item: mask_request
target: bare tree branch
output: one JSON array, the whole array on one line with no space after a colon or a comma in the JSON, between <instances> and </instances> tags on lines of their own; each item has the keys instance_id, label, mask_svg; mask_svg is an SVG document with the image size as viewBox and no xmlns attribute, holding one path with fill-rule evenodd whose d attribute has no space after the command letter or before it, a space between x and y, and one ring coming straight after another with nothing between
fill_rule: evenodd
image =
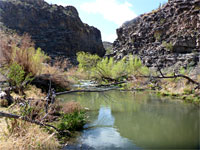
<instances>
[{"instance_id":1,"label":"bare tree branch","mask_svg":"<svg viewBox=\"0 0 200 150\"><path fill-rule=\"evenodd\" d=\"M67 91L56 93L55 92L56 96L61 95L72 93L83 92L104 92L114 90L117 88L109 88L111 89L99 90L77 90Z\"/></svg>"},{"instance_id":2,"label":"bare tree branch","mask_svg":"<svg viewBox=\"0 0 200 150\"><path fill-rule=\"evenodd\" d=\"M164 79L177 78L181 77L179 78L184 78L188 80L189 82L194 84L197 85L198 89L200 87L200 83L196 81L185 75L179 74L178 75L174 74L173 76L163 76L165 75L161 76L136 76L137 77L146 78L150 78L151 77L151 78Z\"/></svg>"},{"instance_id":3,"label":"bare tree branch","mask_svg":"<svg viewBox=\"0 0 200 150\"><path fill-rule=\"evenodd\" d=\"M38 121L32 120L26 117L13 114L10 113L0 112L0 117L12 118L16 119L20 119L28 122L33 123L37 125L48 127L50 127L54 129L59 133L61 133L61 131L55 127L51 125L42 123Z\"/></svg>"}]
</instances>

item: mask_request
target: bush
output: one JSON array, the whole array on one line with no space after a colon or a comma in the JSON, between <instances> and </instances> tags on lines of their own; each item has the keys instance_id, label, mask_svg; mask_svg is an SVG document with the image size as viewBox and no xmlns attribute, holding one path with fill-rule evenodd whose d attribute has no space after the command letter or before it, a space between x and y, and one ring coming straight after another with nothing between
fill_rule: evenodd
<instances>
[{"instance_id":1,"label":"bush","mask_svg":"<svg viewBox=\"0 0 200 150\"><path fill-rule=\"evenodd\" d=\"M128 56L118 61L115 61L113 57L109 58L107 57L102 59L96 55L92 55L87 53L82 52L77 54L78 56L77 61L78 59L79 65L79 70L82 70L86 72L89 76L89 77L99 81L110 82L110 81L113 82L125 80L129 78L130 76L135 75L147 74L149 73L149 69L143 65L140 59L136 57L135 58L131 55Z\"/></svg>"},{"instance_id":2,"label":"bush","mask_svg":"<svg viewBox=\"0 0 200 150\"><path fill-rule=\"evenodd\" d=\"M43 89L44 89L48 90L49 86L48 87L49 81L50 79L52 82L52 88L53 88L57 91L55 92L67 91L65 90L69 89L69 82L67 77L67 71L66 73L63 69L56 66L51 66L47 64L42 66L42 71L41 75L36 78L36 81L38 78L39 83L44 86L40 87L42 86L37 86L39 87ZM42 83L43 81L45 83ZM40 82L41 80L42 82Z\"/></svg>"},{"instance_id":3,"label":"bush","mask_svg":"<svg viewBox=\"0 0 200 150\"><path fill-rule=\"evenodd\" d=\"M120 81L128 79L130 76L135 75L147 74L149 72L148 68L143 66L142 63L139 58L135 57L135 58L131 55L126 58L124 58L116 62L115 62L113 58L105 58L98 62L95 68L92 69L92 77L98 79L98 80L109 81Z\"/></svg>"},{"instance_id":4,"label":"bush","mask_svg":"<svg viewBox=\"0 0 200 150\"><path fill-rule=\"evenodd\" d=\"M17 63L23 66L24 70L29 73L32 73L33 75L37 75L41 73L42 68L42 64L46 59L47 61L48 55L47 57L44 53L40 48L36 49L32 47L30 47L26 49L23 50L23 49L17 47L13 47L11 62L12 63Z\"/></svg>"},{"instance_id":5,"label":"bush","mask_svg":"<svg viewBox=\"0 0 200 150\"><path fill-rule=\"evenodd\" d=\"M87 71L91 69L97 65L98 61L102 60L101 59L98 55L93 55L89 53L82 52L78 52L80 53L77 53L77 60L79 63L79 69L82 71Z\"/></svg>"},{"instance_id":6,"label":"bush","mask_svg":"<svg viewBox=\"0 0 200 150\"><path fill-rule=\"evenodd\" d=\"M71 113L65 114L63 114L62 118L57 126L59 130L63 131L67 130L72 131L77 131L83 129L84 124L85 126L86 120L86 116L84 111L76 111Z\"/></svg>"},{"instance_id":7,"label":"bush","mask_svg":"<svg viewBox=\"0 0 200 150\"><path fill-rule=\"evenodd\" d=\"M39 48L37 49L34 48L34 44L31 40L30 36L29 36L26 34L21 37L17 36L19 35L13 34L9 35L2 32L0 32L0 39L1 37L0 43L0 47L1 61L3 61L9 65L16 63L23 67L24 71L27 73L32 73L32 75L36 75L40 73L42 65L43 62L49 58L48 56L44 54L44 52L40 49Z\"/></svg>"},{"instance_id":8,"label":"bush","mask_svg":"<svg viewBox=\"0 0 200 150\"><path fill-rule=\"evenodd\" d=\"M23 92L23 89L26 87L27 83L31 82L33 79L32 75L29 73L30 74L26 74L26 73L22 67L18 64L16 63L14 63L10 65L9 68L9 72L7 76L8 78L8 82L12 85L10 86L15 86L18 91L19 92Z\"/></svg>"},{"instance_id":9,"label":"bush","mask_svg":"<svg viewBox=\"0 0 200 150\"><path fill-rule=\"evenodd\" d=\"M86 122L86 116L85 111L81 108L80 103L72 101L65 103L62 107L61 112L62 110L62 115L61 119L57 125L58 129L60 129L62 131L68 130L70 131L74 131L81 130L85 124Z\"/></svg>"},{"instance_id":10,"label":"bush","mask_svg":"<svg viewBox=\"0 0 200 150\"><path fill-rule=\"evenodd\" d=\"M34 43L32 42L30 37L26 34L21 37L15 34L10 35L0 32L0 39L1 37L0 44L0 61L5 63L8 67L14 69L13 67L17 64L19 65L16 69L20 70L19 66L22 66L21 71L16 75L18 76L13 75L9 76L10 80L14 86L22 84L22 80L27 79L26 77L31 74L32 76L37 77L34 79L41 79L39 83L35 82L33 83L35 84L39 87L48 89L48 83L47 85L45 82L51 80L53 85L57 87L53 87L58 91L65 91L69 86L69 82L68 82L66 74L64 72L64 66L67 63L63 61L61 62L56 61L54 66L47 65L44 64L49 58L40 48L36 49L34 47ZM44 87L39 85L43 82L44 83L46 84ZM60 65L61 63L63 68L57 66ZM22 71L23 68L23 73Z\"/></svg>"}]
</instances>

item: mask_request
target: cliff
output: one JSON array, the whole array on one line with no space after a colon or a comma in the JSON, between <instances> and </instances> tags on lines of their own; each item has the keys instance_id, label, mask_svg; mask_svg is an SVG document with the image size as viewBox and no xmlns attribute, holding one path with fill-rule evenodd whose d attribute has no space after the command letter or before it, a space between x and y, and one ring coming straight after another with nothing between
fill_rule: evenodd
<instances>
[{"instance_id":1,"label":"cliff","mask_svg":"<svg viewBox=\"0 0 200 150\"><path fill-rule=\"evenodd\" d=\"M76 52L81 51L89 52L94 54L95 53L102 57L105 53L101 38L101 34L99 30L84 23L80 20L79 15L76 9L72 6L62 7L64 6L51 5L47 3L43 0L0 0L0 24L1 28L5 27L9 29L13 30L20 34L27 33L31 36L36 46L41 48L48 54L53 57L56 56L65 56L70 57L75 56Z\"/></svg>"},{"instance_id":2,"label":"cliff","mask_svg":"<svg viewBox=\"0 0 200 150\"><path fill-rule=\"evenodd\" d=\"M134 19L130 21L125 22L117 31L118 38L116 40L113 45L114 47L114 53L112 54L116 59L120 59L129 54L138 55L142 60L144 64L150 67L158 66L163 67L167 67L175 65L187 67L190 66L194 66L198 63L199 59L200 49L200 0L169 0L168 2L156 10L146 14L143 14Z\"/></svg>"}]
</instances>

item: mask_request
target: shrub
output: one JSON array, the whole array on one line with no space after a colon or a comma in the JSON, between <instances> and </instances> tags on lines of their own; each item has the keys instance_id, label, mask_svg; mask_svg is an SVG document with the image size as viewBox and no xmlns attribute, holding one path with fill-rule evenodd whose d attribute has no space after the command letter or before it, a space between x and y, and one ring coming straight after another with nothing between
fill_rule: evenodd
<instances>
[{"instance_id":1,"label":"shrub","mask_svg":"<svg viewBox=\"0 0 200 150\"><path fill-rule=\"evenodd\" d=\"M115 58L105 58L98 62L95 68L93 68L91 72L92 77L98 79L98 80L109 81L121 81L129 78L130 76L135 75L147 73L149 72L148 68L143 66L142 63L139 58L135 57L135 58L131 55L126 58L124 56L124 58L120 60L115 62L114 59Z\"/></svg>"},{"instance_id":2,"label":"shrub","mask_svg":"<svg viewBox=\"0 0 200 150\"><path fill-rule=\"evenodd\" d=\"M8 78L9 83L13 86L15 86L18 91L19 92L23 92L23 89L26 87L27 83L31 82L33 79L31 74L29 73L30 74L26 74L24 70L19 64L15 63L11 64L9 68L9 72L7 76Z\"/></svg>"},{"instance_id":3,"label":"shrub","mask_svg":"<svg viewBox=\"0 0 200 150\"><path fill-rule=\"evenodd\" d=\"M182 67L179 69L179 73L185 75L187 71L184 67Z\"/></svg>"},{"instance_id":4,"label":"shrub","mask_svg":"<svg viewBox=\"0 0 200 150\"><path fill-rule=\"evenodd\" d=\"M78 56L77 61L78 59L79 65L79 70L82 70L88 73L89 77L99 81L110 82L110 81L113 82L125 80L129 78L130 76L135 75L147 74L149 73L149 69L143 65L141 61L138 57L134 57L131 55L128 56L118 61L115 61L113 57L107 58L109 57L106 57L102 59L98 56L97 55L93 55L86 53L82 52L77 54Z\"/></svg>"},{"instance_id":5,"label":"shrub","mask_svg":"<svg viewBox=\"0 0 200 150\"><path fill-rule=\"evenodd\" d=\"M73 131L77 131L81 129L82 129L86 122L86 116L84 111L75 111L75 112L64 114L63 114L62 118L58 124L57 126L59 130L65 131L66 130Z\"/></svg>"},{"instance_id":6,"label":"shrub","mask_svg":"<svg viewBox=\"0 0 200 150\"><path fill-rule=\"evenodd\" d=\"M109 55L113 53L113 52L112 48L107 48L106 51L106 55Z\"/></svg>"},{"instance_id":7,"label":"shrub","mask_svg":"<svg viewBox=\"0 0 200 150\"><path fill-rule=\"evenodd\" d=\"M173 50L173 46L172 42L168 43L165 41L161 44L166 48L166 49L172 51Z\"/></svg>"},{"instance_id":8,"label":"shrub","mask_svg":"<svg viewBox=\"0 0 200 150\"><path fill-rule=\"evenodd\" d=\"M42 88L48 89L48 85L50 79L52 82L52 86L57 92L62 91L67 91L65 90L69 89L69 82L67 77L67 72L63 72L65 71L61 68L55 66L51 66L47 64L42 66L42 75L37 77L41 78L40 79L40 80L48 82L44 84L47 84L43 86L46 86Z\"/></svg>"},{"instance_id":9,"label":"shrub","mask_svg":"<svg viewBox=\"0 0 200 150\"><path fill-rule=\"evenodd\" d=\"M13 34L9 35L2 32L0 32L0 39L1 37L0 43L0 47L1 61L3 61L8 64L11 65L14 63L16 63L23 67L24 71L27 73L32 73L32 75L36 75L40 73L41 69L42 63L49 58L49 57L44 54L44 53L40 48L36 49L34 48L34 44L31 40L30 36L29 36L26 34L21 37L20 38L17 34Z\"/></svg>"},{"instance_id":10,"label":"shrub","mask_svg":"<svg viewBox=\"0 0 200 150\"><path fill-rule=\"evenodd\" d=\"M10 63L12 54L12 44L13 46L15 42L15 44L18 43L19 40L19 36L15 35L17 34L11 35L5 34L4 32L0 31L0 56L1 64L2 62L6 63Z\"/></svg>"},{"instance_id":11,"label":"shrub","mask_svg":"<svg viewBox=\"0 0 200 150\"><path fill-rule=\"evenodd\" d=\"M25 49L24 50L17 47L13 47L11 62L11 63L15 63L15 62L19 64L23 67L25 71L34 74L32 75L37 75L41 73L42 67L42 63L48 58L40 48L36 49L32 47Z\"/></svg>"},{"instance_id":12,"label":"shrub","mask_svg":"<svg viewBox=\"0 0 200 150\"><path fill-rule=\"evenodd\" d=\"M77 55L77 60L79 63L79 69L82 71L87 71L94 67L96 67L97 63L102 59L97 55L95 55L97 54L93 55L89 53L82 52L78 52Z\"/></svg>"},{"instance_id":13,"label":"shrub","mask_svg":"<svg viewBox=\"0 0 200 150\"><path fill-rule=\"evenodd\" d=\"M77 102L71 101L69 102L68 102L63 105L62 106L61 110L63 114L62 113L62 117L61 119L57 125L58 129L62 130L63 131L68 130L72 131L76 131L82 129L86 122L86 116L85 111L83 111L79 103Z\"/></svg>"},{"instance_id":14,"label":"shrub","mask_svg":"<svg viewBox=\"0 0 200 150\"><path fill-rule=\"evenodd\" d=\"M34 82L34 84L40 85L41 82L45 82L51 80L54 85L56 86L56 90L58 91L62 91L66 90L69 86L68 87L69 81L68 83L66 75L64 72L64 65L66 65L65 61L60 62L56 61L55 66L45 65L44 62L46 62L49 58L40 48L36 49L34 47L34 43L32 42L30 37L26 34L21 37L15 34L10 35L0 32L0 38L1 36L0 45L0 54L2 54L0 58L0 61L4 61L7 65L9 67L13 68L13 64L17 64L21 66L23 70L23 71L18 72L16 79L14 75L13 75L11 80L13 85L19 85L23 79L28 79L25 77L29 77L30 74L38 79L38 78L41 79L39 83ZM57 65L63 64L62 67L61 67ZM17 79L18 76L21 80ZM44 88L41 86L37 86L42 88ZM20 69L19 67L18 65L18 69Z\"/></svg>"}]
</instances>

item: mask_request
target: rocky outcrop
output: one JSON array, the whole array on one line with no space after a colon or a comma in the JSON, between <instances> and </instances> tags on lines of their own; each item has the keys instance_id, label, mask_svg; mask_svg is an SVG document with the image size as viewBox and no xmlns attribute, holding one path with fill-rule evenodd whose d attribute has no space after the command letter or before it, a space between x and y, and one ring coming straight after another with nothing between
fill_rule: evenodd
<instances>
[{"instance_id":1,"label":"rocky outcrop","mask_svg":"<svg viewBox=\"0 0 200 150\"><path fill-rule=\"evenodd\" d=\"M150 67L158 66L162 67L166 67L178 64L185 67L192 66L196 65L199 61L200 47L200 0L170 0L161 7L147 14L144 14L130 21L124 23L117 31L118 39L113 43L114 49L114 53L111 55L114 55L116 59L120 59L129 54L138 55L142 59L143 63Z\"/></svg>"},{"instance_id":2,"label":"rocky outcrop","mask_svg":"<svg viewBox=\"0 0 200 150\"><path fill-rule=\"evenodd\" d=\"M20 34L27 33L31 36L33 41L35 41L36 47L40 47L47 53L51 56L75 56L76 52L83 51L97 54L103 56L105 52L102 42L101 38L101 34L99 30L84 23L80 20L79 15L76 9L72 6L68 6L66 7L54 5L50 5L43 0L0 0L0 21L1 25L16 31Z\"/></svg>"},{"instance_id":3,"label":"rocky outcrop","mask_svg":"<svg viewBox=\"0 0 200 150\"><path fill-rule=\"evenodd\" d=\"M113 43L105 41L103 41L103 45L105 49L112 49Z\"/></svg>"},{"instance_id":4,"label":"rocky outcrop","mask_svg":"<svg viewBox=\"0 0 200 150\"><path fill-rule=\"evenodd\" d=\"M113 53L113 43L105 41L103 41L103 45L106 51L105 57L106 56L108 56Z\"/></svg>"}]
</instances>

